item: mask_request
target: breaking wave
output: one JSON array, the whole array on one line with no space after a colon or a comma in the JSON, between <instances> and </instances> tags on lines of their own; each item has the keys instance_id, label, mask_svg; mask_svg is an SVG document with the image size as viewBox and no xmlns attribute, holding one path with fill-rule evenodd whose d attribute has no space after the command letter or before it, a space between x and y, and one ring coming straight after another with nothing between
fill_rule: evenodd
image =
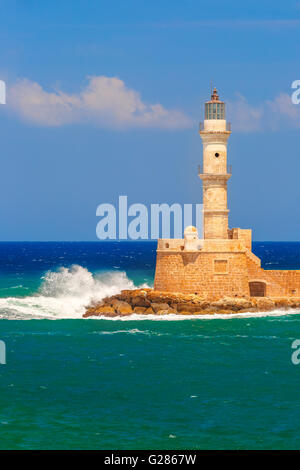
<instances>
[{"instance_id":1,"label":"breaking wave","mask_svg":"<svg viewBox=\"0 0 300 470\"><path fill-rule=\"evenodd\" d=\"M61 268L56 271L49 271L43 276L41 286L36 294L24 297L12 297L0 298L0 318L17 319L67 319L82 318L86 308L92 301L99 301L105 297L117 294L124 289L131 289L141 287L150 287L145 284L137 286L127 276L125 272L118 271L93 274L84 267L78 265L74 265L68 268ZM300 310L276 310L271 312L223 314L191 315L179 315L171 314L159 316L155 315L143 315L135 314L125 317L116 317L110 318L102 316L90 318L116 321L120 320L125 321L144 320L167 321L192 320L200 319L204 320L242 318L271 316L277 317L300 313Z\"/></svg>"},{"instance_id":2,"label":"breaking wave","mask_svg":"<svg viewBox=\"0 0 300 470\"><path fill-rule=\"evenodd\" d=\"M93 274L85 268L77 265L74 265L69 268L61 268L56 271L50 271L42 278L43 280L38 292L34 295L25 297L14 297L0 298L0 318L8 318L13 319L22 318L81 318L87 306L93 301L99 301L105 297L119 293L123 289L132 289L137 286L128 278L125 272L106 272L99 274Z\"/></svg>"}]
</instances>

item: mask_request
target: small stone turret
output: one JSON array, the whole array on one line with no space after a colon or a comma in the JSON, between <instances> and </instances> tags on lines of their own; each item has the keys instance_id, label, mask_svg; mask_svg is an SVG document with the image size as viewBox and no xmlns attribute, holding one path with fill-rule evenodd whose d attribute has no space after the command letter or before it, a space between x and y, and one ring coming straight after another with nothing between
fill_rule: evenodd
<instances>
[{"instance_id":1,"label":"small stone turret","mask_svg":"<svg viewBox=\"0 0 300 470\"><path fill-rule=\"evenodd\" d=\"M198 237L198 232L195 226L189 226L185 228L184 233L184 250L191 251L196 251L200 249L201 248L200 243L200 241Z\"/></svg>"}]
</instances>

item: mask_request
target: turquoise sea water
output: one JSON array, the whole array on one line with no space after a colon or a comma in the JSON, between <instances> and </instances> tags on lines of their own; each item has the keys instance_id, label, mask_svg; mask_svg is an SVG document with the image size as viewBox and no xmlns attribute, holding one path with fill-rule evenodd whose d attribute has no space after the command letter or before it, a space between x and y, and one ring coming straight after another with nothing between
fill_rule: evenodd
<instances>
[{"instance_id":1,"label":"turquoise sea water","mask_svg":"<svg viewBox=\"0 0 300 470\"><path fill-rule=\"evenodd\" d=\"M0 244L1 291L0 308L0 339L6 342L7 365L0 365L0 449L300 449L300 406L299 391L300 365L292 365L292 341L300 337L300 312L267 314L257 317L250 314L240 318L229 317L179 320L80 320L82 305L100 291L106 293L127 285L152 284L156 245L150 243L106 244ZM264 244L255 244L255 252L263 258L264 265L293 268L300 267L300 244Z\"/></svg>"}]
</instances>

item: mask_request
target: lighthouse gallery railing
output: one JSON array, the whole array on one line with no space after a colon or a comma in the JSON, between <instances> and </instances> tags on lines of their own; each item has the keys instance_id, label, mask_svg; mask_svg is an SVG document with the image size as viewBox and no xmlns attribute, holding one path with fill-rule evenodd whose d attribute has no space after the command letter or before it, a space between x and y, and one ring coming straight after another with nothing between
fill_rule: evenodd
<instances>
[{"instance_id":1,"label":"lighthouse gallery railing","mask_svg":"<svg viewBox=\"0 0 300 470\"><path fill-rule=\"evenodd\" d=\"M225 129L227 132L231 132L231 124L230 122L226 122L226 129ZM200 122L199 125L199 131L204 131L204 122ZM209 132L219 132L217 131L206 131Z\"/></svg>"}]
</instances>

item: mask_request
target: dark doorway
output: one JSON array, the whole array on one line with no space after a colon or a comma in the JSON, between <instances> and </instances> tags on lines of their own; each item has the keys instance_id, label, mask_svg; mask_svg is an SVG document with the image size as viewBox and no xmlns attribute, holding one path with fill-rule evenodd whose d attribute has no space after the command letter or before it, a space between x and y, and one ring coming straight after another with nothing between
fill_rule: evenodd
<instances>
[{"instance_id":1,"label":"dark doorway","mask_svg":"<svg viewBox=\"0 0 300 470\"><path fill-rule=\"evenodd\" d=\"M250 292L250 296L253 297L264 297L266 294L266 286L265 282L262 282L256 281L254 282L250 282L249 284Z\"/></svg>"}]
</instances>

